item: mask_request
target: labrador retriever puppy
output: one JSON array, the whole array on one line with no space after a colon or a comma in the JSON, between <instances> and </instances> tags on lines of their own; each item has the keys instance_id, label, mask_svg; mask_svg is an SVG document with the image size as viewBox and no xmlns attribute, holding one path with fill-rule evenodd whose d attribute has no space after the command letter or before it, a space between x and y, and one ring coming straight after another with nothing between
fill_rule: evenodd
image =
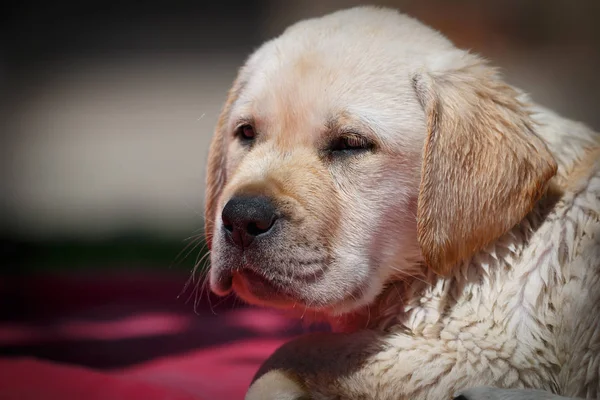
<instances>
[{"instance_id":1,"label":"labrador retriever puppy","mask_svg":"<svg viewBox=\"0 0 600 400\"><path fill-rule=\"evenodd\" d=\"M600 397L600 139L594 131L533 103L524 93L506 83L482 58L457 48L441 34L394 10L362 6L297 23L258 49L239 71L219 120L209 153L205 219L207 240L211 251L210 286L220 296L233 292L249 303L280 308L329 321L336 332L305 335L281 347L260 369L246 399L448 399L459 395L463 398L552 398L553 394L591 398Z\"/></svg>"}]
</instances>

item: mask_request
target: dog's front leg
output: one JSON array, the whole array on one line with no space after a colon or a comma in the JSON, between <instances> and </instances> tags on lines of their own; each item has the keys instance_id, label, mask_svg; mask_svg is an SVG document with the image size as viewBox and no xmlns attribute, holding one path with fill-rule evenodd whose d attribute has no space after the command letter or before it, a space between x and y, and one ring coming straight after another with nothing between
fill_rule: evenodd
<instances>
[{"instance_id":1,"label":"dog's front leg","mask_svg":"<svg viewBox=\"0 0 600 400\"><path fill-rule=\"evenodd\" d=\"M245 400L274 400L327 399L342 398L350 400L364 398L365 392L376 393L376 379L360 379L381 347L381 334L367 330L351 334L320 333L305 335L282 346L264 363L256 375ZM369 389L364 385L373 385Z\"/></svg>"},{"instance_id":2,"label":"dog's front leg","mask_svg":"<svg viewBox=\"0 0 600 400\"><path fill-rule=\"evenodd\" d=\"M544 390L551 389L551 382L541 370L537 373L532 369L524 381L518 370L528 367L511 361L511 341L476 353L475 348L483 349L490 346L491 341L456 341L451 338L435 337L426 338L402 333L387 333L365 330L349 334L314 334L303 336L284 345L273 354L260 369L247 395L246 400L290 399L399 400L450 400L463 390L480 386L515 388L535 387Z\"/></svg>"},{"instance_id":3,"label":"dog's front leg","mask_svg":"<svg viewBox=\"0 0 600 400\"><path fill-rule=\"evenodd\" d=\"M449 400L458 390L482 384L494 385L493 380L479 374L470 375L464 366L457 366L455 353L449 352L444 342L438 339L428 339L400 333L388 333L366 330L345 334L324 333L305 335L282 346L262 366L247 394L246 400L291 399L334 400Z\"/></svg>"}]
</instances>

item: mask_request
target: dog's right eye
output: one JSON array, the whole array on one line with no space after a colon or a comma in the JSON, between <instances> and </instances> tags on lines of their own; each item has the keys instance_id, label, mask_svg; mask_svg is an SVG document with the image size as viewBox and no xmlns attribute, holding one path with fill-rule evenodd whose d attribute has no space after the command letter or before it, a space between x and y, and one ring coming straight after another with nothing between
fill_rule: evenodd
<instances>
[{"instance_id":1,"label":"dog's right eye","mask_svg":"<svg viewBox=\"0 0 600 400\"><path fill-rule=\"evenodd\" d=\"M330 143L327 150L332 154L343 154L358 153L366 151L373 149L373 144L365 138L361 136L352 134L354 135L347 135L337 138Z\"/></svg>"},{"instance_id":2,"label":"dog's right eye","mask_svg":"<svg viewBox=\"0 0 600 400\"><path fill-rule=\"evenodd\" d=\"M254 141L256 134L254 129L251 125L247 124L246 124L239 126L236 131L236 136L244 143L250 144Z\"/></svg>"}]
</instances>

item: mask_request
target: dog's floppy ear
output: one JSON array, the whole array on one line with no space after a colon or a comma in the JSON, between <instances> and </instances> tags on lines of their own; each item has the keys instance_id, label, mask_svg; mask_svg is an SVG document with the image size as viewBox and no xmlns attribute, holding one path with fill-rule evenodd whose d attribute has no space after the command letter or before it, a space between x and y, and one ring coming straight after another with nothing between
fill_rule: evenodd
<instances>
[{"instance_id":1,"label":"dog's floppy ear","mask_svg":"<svg viewBox=\"0 0 600 400\"><path fill-rule=\"evenodd\" d=\"M536 134L534 125L525 107L518 99L515 91L499 79L495 70L480 62L470 66L438 74L422 72L413 76L413 84L427 117L427 137L424 144L417 216L418 239L426 264L439 274L447 274L453 265L467 258L506 232L523 219L543 194L548 182L556 173L557 165L545 144Z\"/></svg>"},{"instance_id":2,"label":"dog's floppy ear","mask_svg":"<svg viewBox=\"0 0 600 400\"><path fill-rule=\"evenodd\" d=\"M215 217L217 203L226 180L226 174L227 126L228 121L233 103L237 100L241 88L240 77L238 77L229 91L227 99L219 117L209 149L206 173L205 206L205 239L209 249L212 247L212 240Z\"/></svg>"}]
</instances>

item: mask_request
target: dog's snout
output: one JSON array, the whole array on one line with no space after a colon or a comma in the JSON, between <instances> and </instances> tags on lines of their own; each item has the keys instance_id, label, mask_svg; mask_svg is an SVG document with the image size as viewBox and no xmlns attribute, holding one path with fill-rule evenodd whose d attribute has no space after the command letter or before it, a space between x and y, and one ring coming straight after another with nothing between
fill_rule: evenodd
<instances>
[{"instance_id":1,"label":"dog's snout","mask_svg":"<svg viewBox=\"0 0 600 400\"><path fill-rule=\"evenodd\" d=\"M252 242L256 236L269 232L277 219L277 214L276 209L269 198L264 196L236 196L227 202L222 212L222 217L223 227L237 246L243 249L248 247Z\"/></svg>"}]
</instances>

